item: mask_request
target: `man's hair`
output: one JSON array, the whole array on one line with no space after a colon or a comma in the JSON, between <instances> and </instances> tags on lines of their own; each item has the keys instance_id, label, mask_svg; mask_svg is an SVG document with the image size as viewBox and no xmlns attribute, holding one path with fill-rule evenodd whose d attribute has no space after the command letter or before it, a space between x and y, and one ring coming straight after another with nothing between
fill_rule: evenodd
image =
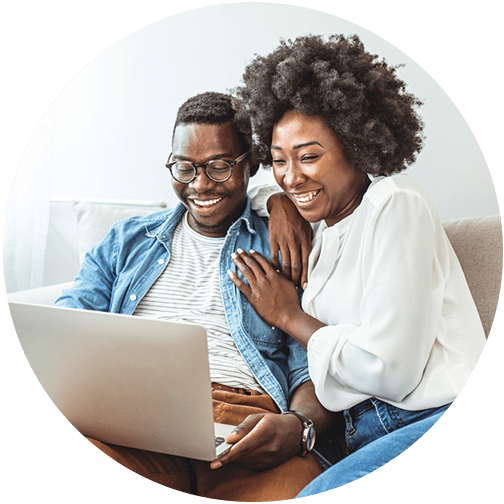
<instances>
[{"instance_id":1,"label":"man's hair","mask_svg":"<svg viewBox=\"0 0 504 504\"><path fill-rule=\"evenodd\" d=\"M405 83L396 76L396 67L388 66L385 60L377 61L378 56L367 53L358 36L331 35L326 41L320 36L305 36L286 41L282 39L278 48L266 57L258 56L246 67L243 77L243 85L234 89L238 119L250 118L253 128L253 156L266 167L271 165L270 149L273 128L287 110L297 110L303 114L320 116L336 134L348 159L359 170L374 175L389 175L403 170L414 162L423 145L423 124L415 109L423 103L405 90Z\"/></svg>"},{"instance_id":2,"label":"man's hair","mask_svg":"<svg viewBox=\"0 0 504 504\"><path fill-rule=\"evenodd\" d=\"M233 99L231 95L215 92L206 92L190 98L179 108L175 122L174 131L179 124L224 124L232 121L236 129L244 152L250 150L252 144L250 120L247 116L240 120L236 119L236 112L233 106Z\"/></svg>"}]
</instances>

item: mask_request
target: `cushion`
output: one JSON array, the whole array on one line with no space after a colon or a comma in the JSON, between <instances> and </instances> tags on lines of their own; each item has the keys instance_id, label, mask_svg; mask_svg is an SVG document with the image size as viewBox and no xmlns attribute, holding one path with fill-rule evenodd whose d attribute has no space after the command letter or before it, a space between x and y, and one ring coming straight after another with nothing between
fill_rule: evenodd
<instances>
[{"instance_id":1,"label":"cushion","mask_svg":"<svg viewBox=\"0 0 504 504\"><path fill-rule=\"evenodd\" d=\"M450 220L443 223L446 232L460 262L477 308L487 337L489 333L496 311L501 283L503 260L503 245L501 221L499 214L494 216L476 217Z\"/></svg>"},{"instance_id":2,"label":"cushion","mask_svg":"<svg viewBox=\"0 0 504 504\"><path fill-rule=\"evenodd\" d=\"M112 204L101 204L83 201L74 201L74 210L77 220L79 260L82 265L86 252L106 236L113 224L118 221L135 216L143 216L163 209L162 205L144 205L140 207L124 206Z\"/></svg>"}]
</instances>

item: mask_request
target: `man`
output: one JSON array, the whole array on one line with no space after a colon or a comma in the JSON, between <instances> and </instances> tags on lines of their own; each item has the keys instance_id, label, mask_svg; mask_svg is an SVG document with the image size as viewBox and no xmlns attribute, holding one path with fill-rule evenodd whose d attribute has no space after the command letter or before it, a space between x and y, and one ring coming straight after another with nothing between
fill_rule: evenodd
<instances>
[{"instance_id":1,"label":"man","mask_svg":"<svg viewBox=\"0 0 504 504\"><path fill-rule=\"evenodd\" d=\"M146 477L170 487L208 497L229 500L263 501L292 498L321 471L320 462L302 439L307 430L297 414L280 414L293 409L312 421L318 434L327 430L331 416L316 399L307 368L306 352L296 342L263 322L229 279L227 271L234 268L230 254L238 249L256 250L269 257L267 222L251 211L247 190L249 179L257 170L250 158L250 126L235 124L231 97L218 93L205 93L189 99L179 110L172 139L172 151L167 164L172 176L173 188L182 202L175 209L116 223L104 240L90 251L73 286L58 299L56 305L195 322L207 327L215 422L240 425L226 440L234 444L228 453L211 463L92 442L117 461Z\"/></svg>"}]
</instances>

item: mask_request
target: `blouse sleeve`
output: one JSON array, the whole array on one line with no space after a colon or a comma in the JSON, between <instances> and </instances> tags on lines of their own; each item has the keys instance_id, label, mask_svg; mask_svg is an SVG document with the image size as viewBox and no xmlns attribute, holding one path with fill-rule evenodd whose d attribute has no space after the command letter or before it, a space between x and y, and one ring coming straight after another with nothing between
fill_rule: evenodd
<instances>
[{"instance_id":1,"label":"blouse sleeve","mask_svg":"<svg viewBox=\"0 0 504 504\"><path fill-rule=\"evenodd\" d=\"M354 302L359 304L360 321L358 325L344 323L323 327L314 333L308 343L310 373L316 388L323 394L333 394L342 389L399 402L419 384L436 337L443 297L443 275L435 251L435 227L430 209L424 199L415 192L403 191L392 195L381 208L373 211L363 232L360 250L362 260L356 263L355 280L362 282L362 297Z\"/></svg>"},{"instance_id":2,"label":"blouse sleeve","mask_svg":"<svg viewBox=\"0 0 504 504\"><path fill-rule=\"evenodd\" d=\"M252 210L256 211L260 217L270 217L267 209L267 204L269 197L275 194L282 192L282 190L278 185L266 183L262 183L254 186L249 187L248 194L250 198L251 202L251 206Z\"/></svg>"}]
</instances>

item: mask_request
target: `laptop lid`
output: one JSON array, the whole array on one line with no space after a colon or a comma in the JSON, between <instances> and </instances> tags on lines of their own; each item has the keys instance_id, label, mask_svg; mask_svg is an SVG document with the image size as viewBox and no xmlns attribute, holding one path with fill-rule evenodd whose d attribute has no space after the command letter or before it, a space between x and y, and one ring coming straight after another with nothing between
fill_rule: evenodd
<instances>
[{"instance_id":1,"label":"laptop lid","mask_svg":"<svg viewBox=\"0 0 504 504\"><path fill-rule=\"evenodd\" d=\"M197 325L101 312L14 302L10 302L9 306L18 337L29 363L46 392L66 418L84 435L103 442L204 460L214 460L216 455L206 329ZM221 435L231 432L229 427Z\"/></svg>"}]
</instances>

